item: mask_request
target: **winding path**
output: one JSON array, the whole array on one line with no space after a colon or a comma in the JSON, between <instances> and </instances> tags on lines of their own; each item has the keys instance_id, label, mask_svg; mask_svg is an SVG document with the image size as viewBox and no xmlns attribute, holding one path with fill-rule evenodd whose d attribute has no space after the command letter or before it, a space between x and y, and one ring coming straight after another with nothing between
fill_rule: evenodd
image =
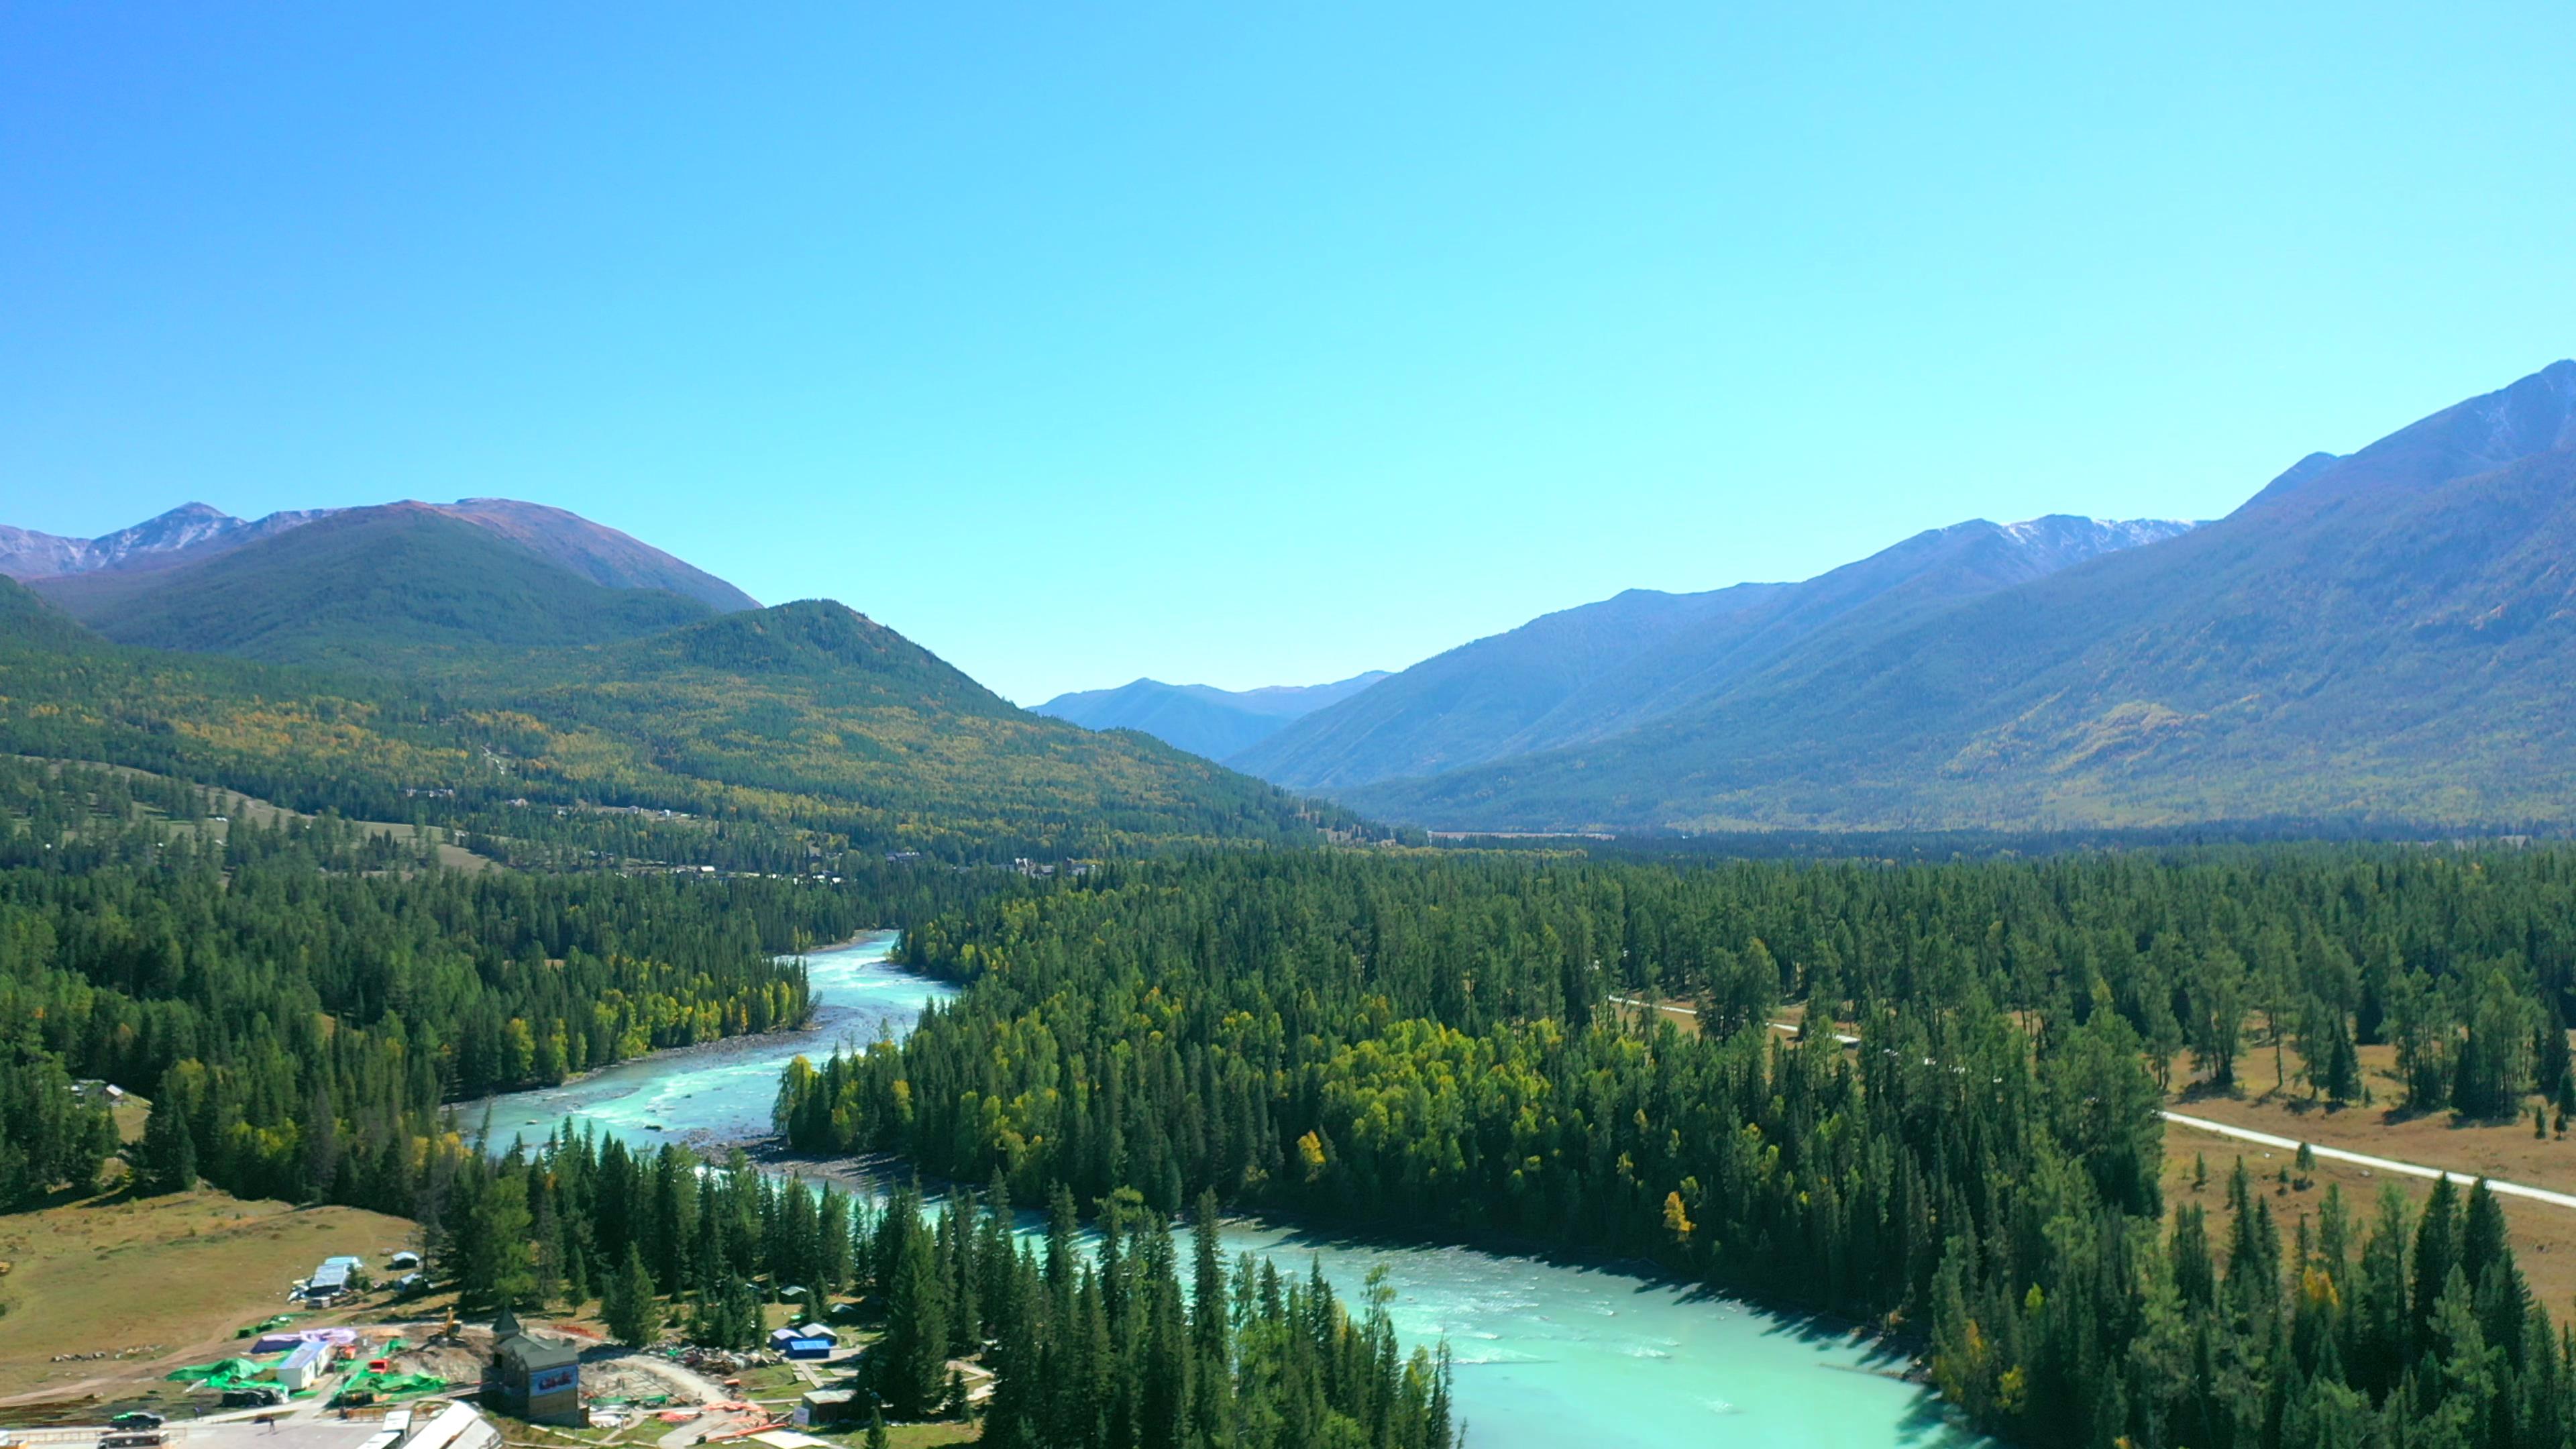
<instances>
[{"instance_id":1,"label":"winding path","mask_svg":"<svg viewBox=\"0 0 2576 1449\"><path fill-rule=\"evenodd\" d=\"M2436 1180L2447 1179L2466 1185L2478 1180L2475 1174L2373 1156L2311 1143L2305 1143L2317 1158L2341 1161L2376 1170ZM2159 1113L2164 1121L2244 1141L2295 1152L2302 1144L2300 1140L2169 1111ZM2576 1209L2576 1195L2487 1177L2488 1189L2500 1195L2520 1197L2564 1208Z\"/></svg>"},{"instance_id":2,"label":"winding path","mask_svg":"<svg viewBox=\"0 0 2576 1449\"><path fill-rule=\"evenodd\" d=\"M2375 1170L2433 1180L2448 1179L2468 1186L2478 1180L2477 1175L2428 1165L2373 1156L2170 1111L2158 1113L2166 1122L2263 1146L2295 1151L2305 1144L2317 1158L2344 1162ZM2576 1209L2576 1195L2493 1178L2485 1179L2490 1190L2500 1195L2523 1198L2562 1208ZM1696 1009L1629 997L1613 996L1606 998L1613 1003L1697 1016ZM1801 1029L1797 1023L1770 1022L1774 1030L1795 1033ZM1837 1042L1855 1045L1860 1038L1835 1032Z\"/></svg>"}]
</instances>

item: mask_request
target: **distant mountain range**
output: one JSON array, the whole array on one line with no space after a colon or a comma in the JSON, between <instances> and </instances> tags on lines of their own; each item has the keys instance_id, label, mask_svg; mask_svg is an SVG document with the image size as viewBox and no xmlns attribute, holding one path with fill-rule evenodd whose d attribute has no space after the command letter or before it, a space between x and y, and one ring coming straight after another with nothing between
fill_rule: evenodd
<instances>
[{"instance_id":1,"label":"distant mountain range","mask_svg":"<svg viewBox=\"0 0 2576 1449\"><path fill-rule=\"evenodd\" d=\"M537 830L561 808L643 807L802 833L819 849L896 846L957 858L1104 853L1145 841L1312 838L1332 813L1140 735L1095 732L1019 710L908 639L835 602L808 601L764 609L727 583L631 538L556 508L476 498L452 506L409 502L241 520L197 504L97 540L72 540L10 529L0 542L0 751L134 765L314 807L400 819L426 802L478 829Z\"/></svg>"},{"instance_id":2,"label":"distant mountain range","mask_svg":"<svg viewBox=\"0 0 2576 1449\"><path fill-rule=\"evenodd\" d=\"M1387 819L1464 829L2010 828L2320 818L2412 824L2576 823L2576 361L2558 363L2511 386L2443 410L2352 455L2305 457L2227 518L2198 527L2059 519L1944 529L1805 584L1756 586L1691 596L1627 594L1454 650L1296 723L1236 758L1239 766Z\"/></svg>"},{"instance_id":3,"label":"distant mountain range","mask_svg":"<svg viewBox=\"0 0 2576 1449\"><path fill-rule=\"evenodd\" d=\"M1550 615L1388 676L1242 693L1144 680L1017 710L916 644L836 603L760 608L733 586L624 535L551 507L489 499L318 510L245 521L197 504L94 540L0 528L0 751L119 762L347 810L422 799L644 806L967 856L1105 850L1169 840L1307 839L1369 819L1465 830L2034 829L2328 821L2399 829L2576 824L2576 361L2428 416L2349 456L2304 457L2226 518L2205 524L2056 517L1935 529L1816 579L1680 595L1639 591Z\"/></svg>"},{"instance_id":4,"label":"distant mountain range","mask_svg":"<svg viewBox=\"0 0 2576 1449\"><path fill-rule=\"evenodd\" d=\"M2100 555L2176 536L2190 523L2049 517L2008 525L1974 521L1923 533L1865 559L1798 584L1753 583L1687 596L1641 590L1542 617L1520 628L1459 647L1400 673L1360 698L1309 716L1240 755L1237 766L1296 789L1332 791L1408 776L1427 776L1615 736L1718 697L1734 682L1801 647L1864 637Z\"/></svg>"},{"instance_id":5,"label":"distant mountain range","mask_svg":"<svg viewBox=\"0 0 2576 1449\"><path fill-rule=\"evenodd\" d=\"M1143 677L1119 688L1065 693L1032 708L1033 712L1065 719L1092 730L1135 729L1195 754L1220 761L1243 751L1305 715L1341 701L1390 676L1384 671L1369 671L1335 683L1307 686L1269 686L1246 691L1229 691L1205 685L1173 685Z\"/></svg>"},{"instance_id":6,"label":"distant mountain range","mask_svg":"<svg viewBox=\"0 0 2576 1449\"><path fill-rule=\"evenodd\" d=\"M334 517L397 510L433 512L492 533L591 582L609 588L662 590L700 601L719 611L758 608L758 602L732 585L625 534L557 508L505 499L467 498L448 505L408 502L369 508L329 508L273 513L256 520L239 519L201 502L188 503L145 522L96 539L73 539L0 525L0 574L24 581L47 580L44 591L77 611L82 601L128 595L156 585L132 584L131 575L205 564L230 553Z\"/></svg>"}]
</instances>

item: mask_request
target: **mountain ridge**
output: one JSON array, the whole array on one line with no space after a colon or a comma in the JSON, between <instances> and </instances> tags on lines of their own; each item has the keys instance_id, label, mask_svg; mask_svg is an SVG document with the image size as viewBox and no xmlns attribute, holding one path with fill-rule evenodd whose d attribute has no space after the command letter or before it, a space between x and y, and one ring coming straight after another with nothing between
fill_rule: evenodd
<instances>
[{"instance_id":1,"label":"mountain ridge","mask_svg":"<svg viewBox=\"0 0 2576 1449\"><path fill-rule=\"evenodd\" d=\"M1820 639L1739 680L1721 695L1608 739L1434 777L1380 781L1335 792L1346 804L1441 827L1666 829L2174 822L2283 815L2477 822L2566 819L2576 812L2576 740L2562 723L2576 623L2576 363L2564 362L2410 424L2345 458L2304 460L2222 520L2146 547L2112 552L1859 640Z\"/></svg>"},{"instance_id":2,"label":"mountain ridge","mask_svg":"<svg viewBox=\"0 0 2576 1449\"><path fill-rule=\"evenodd\" d=\"M1065 719L1089 729L1135 729L1207 759L1226 760L1303 715L1341 701L1388 677L1388 671L1368 671L1342 680L1311 686L1267 686L1245 691L1230 691L1202 684L1174 685L1144 677L1111 689L1069 692L1032 707L1032 712Z\"/></svg>"},{"instance_id":3,"label":"mountain ridge","mask_svg":"<svg viewBox=\"0 0 2576 1449\"><path fill-rule=\"evenodd\" d=\"M274 662L391 664L476 648L595 644L665 629L714 612L707 603L666 591L610 587L592 582L508 538L430 505L403 503L345 510L250 542L154 568L136 579L114 571L34 580L29 585L109 640L140 647L231 655Z\"/></svg>"},{"instance_id":4,"label":"mountain ridge","mask_svg":"<svg viewBox=\"0 0 2576 1449\"><path fill-rule=\"evenodd\" d=\"M129 596L153 587L149 582L124 577L111 582L98 576L143 574L205 562L238 549L341 514L373 508L431 509L498 535L594 583L613 588L659 589L698 599L719 610L758 608L758 602L731 584L620 531L560 508L515 500L476 497L443 504L400 499L396 503L274 512L253 521L237 518L202 502L191 502L121 530L86 541L0 524L0 574L26 582L41 580L67 598ZM63 585L70 578L92 578L89 585Z\"/></svg>"},{"instance_id":5,"label":"mountain ridge","mask_svg":"<svg viewBox=\"0 0 2576 1449\"><path fill-rule=\"evenodd\" d=\"M1693 704L1820 632L1878 627L2098 555L2161 541L2193 527L2180 521L2091 519L2050 515L2007 525L1974 520L1920 533L1854 562L1797 583L1749 583L1685 596L1635 589L1463 645L1396 675L1357 699L1314 713L1229 761L1290 788L1330 791L1411 775L1431 775L1607 737Z\"/></svg>"}]
</instances>

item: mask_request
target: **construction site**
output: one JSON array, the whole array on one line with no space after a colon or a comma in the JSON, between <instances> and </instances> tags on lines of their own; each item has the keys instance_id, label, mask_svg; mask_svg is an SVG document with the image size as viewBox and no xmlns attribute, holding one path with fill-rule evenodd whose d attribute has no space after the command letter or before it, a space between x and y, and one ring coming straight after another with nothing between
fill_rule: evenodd
<instances>
[{"instance_id":1,"label":"construction site","mask_svg":"<svg viewBox=\"0 0 2576 1449\"><path fill-rule=\"evenodd\" d=\"M555 1449L746 1443L760 1449L824 1449L864 1432L874 1401L854 1377L864 1344L846 1329L786 1317L758 1350L732 1351L674 1344L641 1349L618 1345L578 1317L546 1321L505 1311L480 1321L418 1299L418 1256L399 1250L379 1257L335 1252L288 1288L283 1309L235 1327L194 1354L143 1344L125 1352L57 1353L45 1376L65 1375L61 1390L0 1397L0 1449ZM892 1437L907 1449L972 1440L970 1423L897 1426ZM990 1394L990 1376L979 1364L958 1362L973 1402Z\"/></svg>"}]
</instances>

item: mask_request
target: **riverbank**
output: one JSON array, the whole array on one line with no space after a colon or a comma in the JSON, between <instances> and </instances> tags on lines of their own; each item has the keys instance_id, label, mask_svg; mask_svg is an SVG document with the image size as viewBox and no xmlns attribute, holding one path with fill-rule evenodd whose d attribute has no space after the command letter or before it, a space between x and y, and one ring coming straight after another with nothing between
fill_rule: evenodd
<instances>
[{"instance_id":1,"label":"riverbank","mask_svg":"<svg viewBox=\"0 0 2576 1449\"><path fill-rule=\"evenodd\" d=\"M1266 1212L1225 1214L1220 1225L1236 1232L1279 1234L1286 1243L1333 1249L1463 1250L1503 1260L1519 1259L1575 1272L1613 1274L1681 1294L1684 1299L1730 1303L1775 1318L1817 1341L1839 1343L1865 1352L1864 1363L1825 1365L1928 1389L1928 1340L1920 1333L1898 1325L1876 1324L1798 1305L1768 1302L1758 1295L1681 1274L1654 1260L1594 1253L1500 1232L1414 1237L1390 1229L1364 1230L1305 1220L1292 1213ZM756 1166L879 1199L917 1180L927 1202L934 1203L967 1190L982 1191L982 1185L919 1176L906 1157L889 1152L830 1159L796 1151L775 1134L713 1142L708 1156L728 1156L738 1148ZM1042 1231L1044 1215L1024 1203L1016 1208L1020 1232Z\"/></svg>"},{"instance_id":2,"label":"riverbank","mask_svg":"<svg viewBox=\"0 0 2576 1449\"><path fill-rule=\"evenodd\" d=\"M481 1114L490 1113L495 1134L510 1124L502 1120L528 1104L568 1103L601 1093L612 1101L632 1095L654 1079L712 1074L732 1078L758 1098L756 1117L724 1134L734 1136L766 1130L778 1072L793 1055L818 1055L853 1038L855 1030L890 1024L897 1015L907 1029L922 1000L899 1002L895 1011L874 1013L845 999L848 977L873 968L923 983L922 1001L947 988L894 965L889 958L901 938L898 931L879 928L789 959L803 959L808 969L807 1011L801 1023L656 1050L568 1076L560 1082L450 1104L459 1122L471 1127ZM663 1122L638 1120L617 1125L700 1147L706 1134L683 1129L673 1132ZM521 1113L521 1126L538 1124ZM754 1080L763 1068L768 1079Z\"/></svg>"},{"instance_id":3,"label":"riverbank","mask_svg":"<svg viewBox=\"0 0 2576 1449\"><path fill-rule=\"evenodd\" d=\"M1314 1264L1347 1300L1360 1302L1372 1275L1383 1275L1397 1332L1407 1348L1448 1342L1457 1368L1455 1400L1472 1449L1556 1449L1577 1442L1600 1449L1658 1449L1685 1443L1797 1443L1812 1449L1990 1449L1989 1442L1954 1424L1935 1394L1897 1375L1913 1368L1907 1340L1815 1314L1774 1312L1632 1259L1564 1253L1493 1237L1476 1246L1335 1235L1318 1225L1240 1216L1221 1225L1223 1254L1250 1253L1301 1274ZM782 1070L814 1037L735 1038L733 1052L660 1054L622 1064L575 1086L493 1100L496 1121L524 1122L531 1137L565 1126L617 1137L640 1150L681 1138L712 1153L757 1148L764 1166L875 1192L910 1178L912 1164L894 1156L809 1160L781 1152L770 1121ZM893 935L809 958L827 1034L899 1039L927 1005L955 998L955 984L910 974L891 962Z\"/></svg>"}]
</instances>

